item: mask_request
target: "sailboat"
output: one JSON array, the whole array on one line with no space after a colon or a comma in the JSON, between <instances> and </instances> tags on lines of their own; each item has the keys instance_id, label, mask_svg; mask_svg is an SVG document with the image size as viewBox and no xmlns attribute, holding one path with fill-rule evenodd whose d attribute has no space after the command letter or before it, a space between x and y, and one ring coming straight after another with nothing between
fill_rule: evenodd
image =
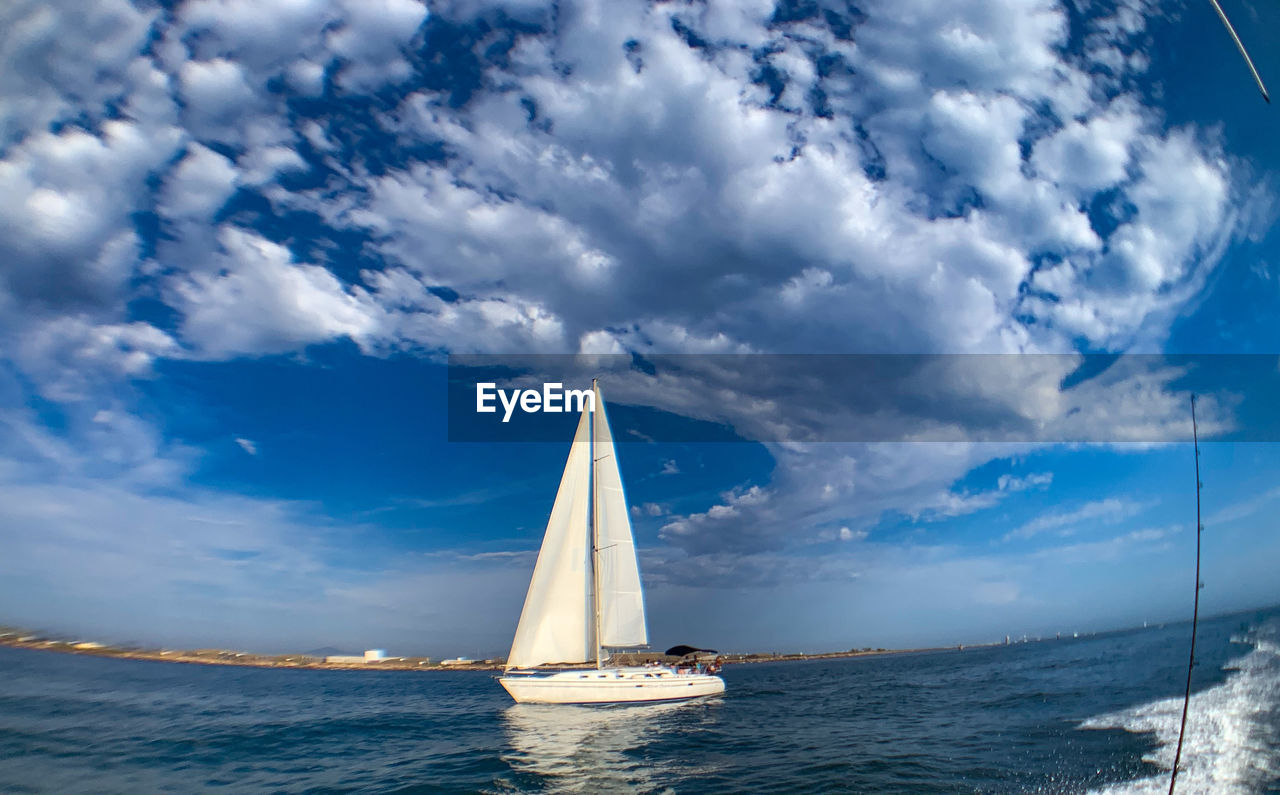
<instances>
[{"instance_id":1,"label":"sailboat","mask_svg":"<svg viewBox=\"0 0 1280 795\"><path fill-rule=\"evenodd\" d=\"M669 667L607 667L610 648L635 648L648 646L644 602L634 542L614 444L598 383L593 380L592 401L585 401L525 600L505 670L499 681L516 702L599 704L604 703L665 701L706 696L725 691L725 683L719 676ZM595 661L595 668L562 668Z\"/></svg>"}]
</instances>

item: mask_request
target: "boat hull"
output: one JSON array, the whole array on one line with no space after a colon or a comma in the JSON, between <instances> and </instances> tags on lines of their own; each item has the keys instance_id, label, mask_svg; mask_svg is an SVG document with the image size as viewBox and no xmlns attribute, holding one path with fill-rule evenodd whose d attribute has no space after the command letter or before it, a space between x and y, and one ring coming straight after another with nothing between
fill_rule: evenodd
<instances>
[{"instance_id":1,"label":"boat hull","mask_svg":"<svg viewBox=\"0 0 1280 795\"><path fill-rule=\"evenodd\" d=\"M499 682L517 703L581 704L633 703L682 700L713 695L724 692L726 683L720 677L706 674L678 673L669 669L628 668L624 669L579 670L542 674L519 674L500 677Z\"/></svg>"}]
</instances>

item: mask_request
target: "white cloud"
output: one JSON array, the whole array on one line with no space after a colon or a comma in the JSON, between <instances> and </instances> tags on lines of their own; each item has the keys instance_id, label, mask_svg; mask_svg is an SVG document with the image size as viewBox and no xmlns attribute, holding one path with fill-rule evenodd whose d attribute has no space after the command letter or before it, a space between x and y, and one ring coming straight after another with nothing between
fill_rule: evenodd
<instances>
[{"instance_id":1,"label":"white cloud","mask_svg":"<svg viewBox=\"0 0 1280 795\"><path fill-rule=\"evenodd\" d=\"M667 542L695 552L716 551L722 549L751 552L772 546L772 542L766 540L774 529L758 521L763 517L776 519L776 513L773 509L773 493L754 485L748 488L735 490L722 495L723 502L711 506L707 511L674 518L662 527L660 535ZM747 522L741 521L745 515Z\"/></svg>"},{"instance_id":2,"label":"white cloud","mask_svg":"<svg viewBox=\"0 0 1280 795\"><path fill-rule=\"evenodd\" d=\"M238 172L233 163L225 157L197 143L188 146L186 154L167 179L163 199L163 210L168 217L178 219L189 219L208 223L233 193L238 179Z\"/></svg>"},{"instance_id":3,"label":"white cloud","mask_svg":"<svg viewBox=\"0 0 1280 795\"><path fill-rule=\"evenodd\" d=\"M1149 506L1145 503L1126 498L1111 497L1100 500L1088 502L1073 510L1062 512L1048 513L1022 525L1005 536L1004 540L1008 541L1016 538L1027 539L1039 534L1050 531L1057 531L1061 534L1070 534L1077 526L1088 523L1111 524L1133 517Z\"/></svg>"},{"instance_id":4,"label":"white cloud","mask_svg":"<svg viewBox=\"0 0 1280 795\"><path fill-rule=\"evenodd\" d=\"M400 268L381 271L365 271L360 275L371 288L373 298L384 313L382 343L389 347L472 353L520 350L543 352L564 351L563 323L539 304L505 292L482 299L460 298L453 301L446 300L430 290L435 285Z\"/></svg>"},{"instance_id":5,"label":"white cloud","mask_svg":"<svg viewBox=\"0 0 1280 795\"><path fill-rule=\"evenodd\" d=\"M1204 522L1206 528L1213 526L1229 524L1254 515L1266 506L1280 498L1280 487L1275 487L1220 509L1207 516Z\"/></svg>"},{"instance_id":6,"label":"white cloud","mask_svg":"<svg viewBox=\"0 0 1280 795\"><path fill-rule=\"evenodd\" d=\"M75 480L83 482L106 480L125 487L171 488L190 472L197 452L180 443L163 439L162 434L151 424L134 416L124 402L109 395L95 394L92 399L64 405L64 426L55 431L46 428L34 412L23 408L0 408L0 472L13 472L13 481L27 483L59 483Z\"/></svg>"},{"instance_id":7,"label":"white cloud","mask_svg":"<svg viewBox=\"0 0 1280 795\"><path fill-rule=\"evenodd\" d=\"M239 140L241 124L247 109L258 105L258 95L250 84L247 73L238 63L222 58L206 61L186 61L178 71L178 80L182 97L185 103L184 120L188 128L200 139L233 142Z\"/></svg>"},{"instance_id":8,"label":"white cloud","mask_svg":"<svg viewBox=\"0 0 1280 795\"><path fill-rule=\"evenodd\" d=\"M1027 490L1047 487L1052 481L1052 473L1036 473L1021 477L1006 474L998 477L996 489L971 493L967 491L957 492L950 489L940 490L934 495L916 501L915 506L907 506L900 510L914 521L940 521L992 508L1011 494Z\"/></svg>"},{"instance_id":9,"label":"white cloud","mask_svg":"<svg viewBox=\"0 0 1280 795\"><path fill-rule=\"evenodd\" d=\"M1126 557L1147 554L1168 549L1170 545L1170 537L1182 529L1177 526L1161 528L1146 528L1128 532L1105 539L1045 547L1033 553L1036 557L1051 558L1070 563L1093 563L1113 561Z\"/></svg>"},{"instance_id":10,"label":"white cloud","mask_svg":"<svg viewBox=\"0 0 1280 795\"><path fill-rule=\"evenodd\" d=\"M870 3L847 42L817 16L769 27L770 3L698 6L569 3L557 12L503 3L513 16L543 27L514 37L511 51L488 61L479 42L477 88L466 103L425 86L393 106L362 111L349 95L409 83L427 7L412 1L194 0L163 14L116 0L93 5L11 2L0 10L0 280L6 353L52 399L82 401L106 381L145 377L157 356L223 358L287 352L346 337L366 351L1028 351L1161 346L1173 319L1203 288L1238 226L1238 171L1198 129L1174 129L1133 90L1147 9L1122 5L1111 18L1085 21L1085 54L1064 53L1070 18L1053 2ZM920 517L957 515L992 506L1009 493L1049 485L1027 476L972 495L953 486L972 467L1018 448L771 445L778 463L770 484L744 486L702 511L668 521L663 538L692 552L769 550L822 528L856 528L890 510ZM1108 416L1139 439L1174 416L1173 372L1109 374L1067 396L1053 366L1005 384L956 367L929 384L935 393L998 406L1020 421L1069 432ZM212 220L236 188L257 190L279 217L292 212L367 238L359 279L294 240ZM725 389L726 400L707 405L697 392L663 380L648 400L771 438L806 438L779 433L778 391ZM180 315L171 334L128 316L130 299L158 296ZM289 107L280 85L314 96L331 87L337 119ZM899 414L875 421L943 437L960 419ZM153 208L169 224L147 264L134 216ZM305 169L308 145L324 162L304 189L275 182L280 173ZM776 106L769 87L753 83L762 50L783 81ZM1110 223L1097 223L1082 209L1113 193ZM122 429L127 411L106 398L102 425ZM485 15L488 4L442 5L437 14ZM672 27L675 17L710 45L691 48ZM829 406L813 406L808 428L831 428Z\"/></svg>"},{"instance_id":11,"label":"white cloud","mask_svg":"<svg viewBox=\"0 0 1280 795\"><path fill-rule=\"evenodd\" d=\"M1055 133L1038 141L1031 160L1038 170L1055 183L1069 188L1082 198L1125 181L1132 154L1131 146L1139 137L1143 123L1142 113L1132 100L1127 98L1117 100L1099 114L1085 121L1071 121Z\"/></svg>"},{"instance_id":12,"label":"white cloud","mask_svg":"<svg viewBox=\"0 0 1280 795\"><path fill-rule=\"evenodd\" d=\"M108 392L119 380L149 377L154 360L158 357L179 355L179 346L169 335L143 322L98 324L80 315L53 316L33 324L24 331L17 349L9 353L33 380L44 398L62 401L84 400L97 392Z\"/></svg>"},{"instance_id":13,"label":"white cloud","mask_svg":"<svg viewBox=\"0 0 1280 795\"><path fill-rule=\"evenodd\" d=\"M998 478L997 487L1000 491L1017 492L1033 489L1040 489L1047 488L1052 482L1054 473L1048 472L1034 473L1020 477L1009 474L1002 475Z\"/></svg>"},{"instance_id":14,"label":"white cloud","mask_svg":"<svg viewBox=\"0 0 1280 795\"><path fill-rule=\"evenodd\" d=\"M18 299L37 304L85 306L112 305L119 301L138 260L138 244L130 214L140 208L147 175L169 157L181 138L176 128L148 129L130 121L114 120L103 123L100 135L73 128L34 134L7 151L0 163L0 284Z\"/></svg>"},{"instance_id":15,"label":"white cloud","mask_svg":"<svg viewBox=\"0 0 1280 795\"><path fill-rule=\"evenodd\" d=\"M631 511L632 515L638 517L644 516L655 517L659 517L668 514L669 511L667 507L657 503L649 502L642 505L632 506Z\"/></svg>"},{"instance_id":16,"label":"white cloud","mask_svg":"<svg viewBox=\"0 0 1280 795\"><path fill-rule=\"evenodd\" d=\"M251 440L244 438L236 438L235 441L244 451L251 456L256 456L258 453L258 449L256 443Z\"/></svg>"},{"instance_id":17,"label":"white cloud","mask_svg":"<svg viewBox=\"0 0 1280 795\"><path fill-rule=\"evenodd\" d=\"M828 443L805 445L791 443L766 445L776 462L768 486L753 485L728 492L705 511L674 517L661 529L662 540L695 556L718 552L741 555L783 550L806 543L806 539L836 540L841 535L838 528L847 527L856 536L891 512L927 519L949 510L954 516L994 505L995 499L971 504L949 491L949 486L977 465L1013 454L1014 446L947 443L919 444L868 444Z\"/></svg>"},{"instance_id":18,"label":"white cloud","mask_svg":"<svg viewBox=\"0 0 1280 795\"><path fill-rule=\"evenodd\" d=\"M327 43L334 53L343 58L347 65L340 73L338 79L345 89L355 91L366 90L390 83L400 82L411 75L410 65L397 54L413 37L427 16L427 6L419 0L345 0L341 25L327 33Z\"/></svg>"},{"instance_id":19,"label":"white cloud","mask_svg":"<svg viewBox=\"0 0 1280 795\"><path fill-rule=\"evenodd\" d=\"M0 41L0 133L0 153L35 132L46 130L51 123L81 118L84 113L97 122L105 117L105 102L125 91L129 81L127 71L141 50L147 31L159 11L138 8L126 0L105 0L91 4L42 0L11 0L0 6L0 29L6 33Z\"/></svg>"},{"instance_id":20,"label":"white cloud","mask_svg":"<svg viewBox=\"0 0 1280 795\"><path fill-rule=\"evenodd\" d=\"M232 56L251 66L260 81L286 72L295 88L314 94L322 72L337 58L336 78L339 85L351 91L370 90L408 77L409 65L401 53L417 33L428 14L426 5L418 0L378 0L374 2L325 1L321 0L253 2L246 0L198 0L184 4L179 11L179 24L184 30L201 33L194 43L198 54Z\"/></svg>"},{"instance_id":21,"label":"white cloud","mask_svg":"<svg viewBox=\"0 0 1280 795\"><path fill-rule=\"evenodd\" d=\"M203 356L214 358L295 350L310 344L346 337L360 343L375 335L382 313L363 288L343 286L329 270L315 265L293 264L289 250L242 229L224 227L218 237L224 251L222 274L193 273L174 279L169 286L172 304L183 312L182 335Z\"/></svg>"},{"instance_id":22,"label":"white cloud","mask_svg":"<svg viewBox=\"0 0 1280 795\"><path fill-rule=\"evenodd\" d=\"M494 615L517 617L523 584L511 573L512 561L493 561L481 569L451 561L399 558L378 550L368 527L332 524L305 504L253 499L184 489L161 496L101 480L35 485L7 480L0 483L0 522L6 527L6 555L0 563L0 595L8 607L7 620L55 627L110 641L138 640L191 645L218 645L278 652L310 648L328 643L386 645L389 640L405 644L401 652L456 653L481 641L487 651L498 654L510 637L505 629L477 630L494 626ZM460 589L485 593L487 598L467 609L435 609ZM354 557L346 546L353 537L365 540L362 554Z\"/></svg>"},{"instance_id":23,"label":"white cloud","mask_svg":"<svg viewBox=\"0 0 1280 795\"><path fill-rule=\"evenodd\" d=\"M205 0L183 4L159 28L153 69L129 79L126 104L168 89L186 102L182 117L191 135L244 148L234 160L195 144L167 178L162 210L174 215L209 214L232 185L257 186L281 209L315 210L333 224L370 233L374 250L425 284L454 290L464 299L453 306L403 306L379 328L387 347L570 350L599 340L614 348L714 346L726 350L1025 350L1070 348L1078 334L1097 344L1158 340L1170 315L1201 283L1229 226L1229 166L1191 133L1162 134L1156 114L1128 94L1103 101L1105 77L1059 52L1067 34L1067 16L1053 3L872 8L858 24L858 46L836 38L817 17L765 28L770 9L609 8L587 2L545 23L550 32L518 36L508 60L487 64L481 87L461 109L427 89L369 120L409 144L443 145L449 159L371 170L331 158L334 176L323 188L292 193L270 183L276 174L305 165L294 149L300 136L332 146L322 118L290 121L267 83L283 78L311 86L331 67L341 88L367 90L405 77L406 52L428 12L414 0L362 4ZM1079 204L1114 186L1139 212L1110 232L1094 230ZM1141 32L1141 15L1128 15L1092 27L1089 58L1107 59ZM750 80L760 68L742 48L766 44L783 83L779 108ZM188 262L192 251L216 244L207 228L183 228L178 244L161 241L162 260ZM50 222L82 205L29 189ZM693 49L671 27L673 13L713 46ZM1064 264L1032 274L1033 259L1056 254ZM124 215L103 219L126 247ZM1027 280L1056 296L1052 302L1022 293ZM1058 129L1036 110L1046 105L1068 122ZM820 116L811 89L820 91L833 117ZM1119 286L1106 283L1104 271L1128 274ZM114 55L116 74L138 68Z\"/></svg>"},{"instance_id":24,"label":"white cloud","mask_svg":"<svg viewBox=\"0 0 1280 795\"><path fill-rule=\"evenodd\" d=\"M616 336L604 330L596 330L583 334L579 342L578 352L582 354L601 355L611 355L624 354L626 350Z\"/></svg>"},{"instance_id":25,"label":"white cloud","mask_svg":"<svg viewBox=\"0 0 1280 795\"><path fill-rule=\"evenodd\" d=\"M380 252L426 278L478 299L502 286L538 303L565 326L567 339L593 340L604 331L592 314L607 314L611 342L630 348L644 340L718 338L730 349L1005 350L1070 349L1079 334L1099 345L1158 340L1170 311L1187 300L1188 291L1167 289L1185 262L1207 251L1196 278L1212 267L1226 219L1228 167L1206 144L1160 133L1158 117L1129 94L1104 101L1101 76L1058 53L1067 33L1067 17L1055 4L994 10L984 4L869 10L853 48L810 19L766 32L752 11L737 15L656 7L604 12L592 2L555 20L549 35L521 37L507 67L490 66L489 79L511 90L481 93L460 110L430 91L416 94L383 119L407 141L443 143L452 157L448 164L418 164L368 180L369 198L329 217L374 232ZM769 60L785 74L784 109L772 108L748 80L758 67L726 35L779 47ZM1116 185L1138 208L1137 217L1111 231L1093 228L1080 203ZM1195 197L1157 181L1153 158L1174 146L1202 188ZM1053 303L1022 295L1034 259L1049 253L1063 258ZM1139 278L1157 257L1175 272L1134 279L1113 295L1091 275L1118 263ZM1091 39L1093 58L1127 47L1141 18L1127 18ZM836 115L859 124L861 140L799 98L816 81ZM691 49L670 26L673 13L717 46ZM1159 237L1156 256L1124 259L1128 240ZM848 65L819 78L811 63L821 53ZM1034 110L1046 104L1069 122L1058 130ZM1164 197L1162 209L1146 200L1149 191ZM1205 219L1187 229L1185 213ZM678 281L680 290L654 289Z\"/></svg>"},{"instance_id":26,"label":"white cloud","mask_svg":"<svg viewBox=\"0 0 1280 795\"><path fill-rule=\"evenodd\" d=\"M191 37L197 58L210 59L218 57L230 58L244 64L262 79L320 47L324 28L334 22L338 16L332 3L321 0L193 0L180 5L177 10L178 29L183 33L199 34Z\"/></svg>"},{"instance_id":27,"label":"white cloud","mask_svg":"<svg viewBox=\"0 0 1280 795\"><path fill-rule=\"evenodd\" d=\"M245 172L239 177L245 184L259 186L271 182L277 175L307 170L306 163L291 145L266 145L252 149L241 158L239 164Z\"/></svg>"},{"instance_id":28,"label":"white cloud","mask_svg":"<svg viewBox=\"0 0 1280 795\"><path fill-rule=\"evenodd\" d=\"M866 539L869 533L865 530L852 530L846 526L839 527L838 536L839 540L848 542Z\"/></svg>"}]
</instances>

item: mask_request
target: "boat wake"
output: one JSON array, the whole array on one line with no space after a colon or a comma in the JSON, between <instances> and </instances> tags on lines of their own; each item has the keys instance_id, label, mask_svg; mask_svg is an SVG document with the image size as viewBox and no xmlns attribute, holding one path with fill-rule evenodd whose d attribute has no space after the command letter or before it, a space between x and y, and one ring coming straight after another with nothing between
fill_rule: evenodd
<instances>
[{"instance_id":1,"label":"boat wake","mask_svg":"<svg viewBox=\"0 0 1280 795\"><path fill-rule=\"evenodd\" d=\"M1231 641L1255 646L1251 652L1223 666L1230 673L1225 681L1191 697L1177 788L1186 792L1244 793L1272 791L1280 780L1280 624L1272 620ZM1137 733L1152 733L1159 744L1158 750L1142 759L1171 771L1177 744L1183 699L1175 696L1084 720L1080 729L1117 729ZM1152 793L1168 791L1169 781L1167 773L1112 785L1096 792L1104 793Z\"/></svg>"}]
</instances>

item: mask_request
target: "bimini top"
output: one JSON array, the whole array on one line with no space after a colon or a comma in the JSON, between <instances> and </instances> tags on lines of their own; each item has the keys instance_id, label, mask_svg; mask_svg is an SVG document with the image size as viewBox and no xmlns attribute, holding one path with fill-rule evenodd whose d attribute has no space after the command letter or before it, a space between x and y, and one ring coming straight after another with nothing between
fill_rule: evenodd
<instances>
[{"instance_id":1,"label":"bimini top","mask_svg":"<svg viewBox=\"0 0 1280 795\"><path fill-rule=\"evenodd\" d=\"M717 654L719 653L713 649L698 648L685 645L677 645L665 651L666 655L681 657L696 653Z\"/></svg>"}]
</instances>

